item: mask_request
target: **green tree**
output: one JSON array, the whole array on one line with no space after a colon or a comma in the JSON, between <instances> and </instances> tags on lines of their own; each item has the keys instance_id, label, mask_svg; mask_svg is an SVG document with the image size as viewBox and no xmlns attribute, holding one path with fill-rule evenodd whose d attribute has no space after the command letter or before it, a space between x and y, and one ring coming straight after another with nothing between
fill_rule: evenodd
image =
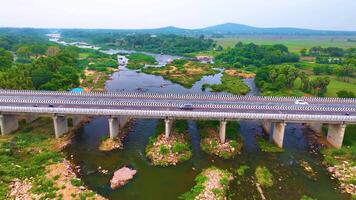
<instances>
[{"instance_id":1,"label":"green tree","mask_svg":"<svg viewBox=\"0 0 356 200\"><path fill-rule=\"evenodd\" d=\"M0 70L6 69L11 67L13 62L13 58L14 60L12 53L2 48L0 48Z\"/></svg>"},{"instance_id":2,"label":"green tree","mask_svg":"<svg viewBox=\"0 0 356 200\"><path fill-rule=\"evenodd\" d=\"M339 91L337 92L337 96L341 98L355 98L355 94L353 92L344 90Z\"/></svg>"}]
</instances>

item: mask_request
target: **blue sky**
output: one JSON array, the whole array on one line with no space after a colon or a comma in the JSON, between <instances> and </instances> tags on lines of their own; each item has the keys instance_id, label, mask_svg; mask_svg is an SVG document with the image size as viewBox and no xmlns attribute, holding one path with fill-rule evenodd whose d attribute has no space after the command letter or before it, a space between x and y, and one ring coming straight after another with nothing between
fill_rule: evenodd
<instances>
[{"instance_id":1,"label":"blue sky","mask_svg":"<svg viewBox=\"0 0 356 200\"><path fill-rule=\"evenodd\" d=\"M318 29L345 30L352 30L356 31L356 0L177 0L59 0L1 0L0 13L0 27L37 27L60 28L148 28L168 26L172 25L185 28L197 28L229 22L238 23L261 27L294 27Z\"/></svg>"}]
</instances>

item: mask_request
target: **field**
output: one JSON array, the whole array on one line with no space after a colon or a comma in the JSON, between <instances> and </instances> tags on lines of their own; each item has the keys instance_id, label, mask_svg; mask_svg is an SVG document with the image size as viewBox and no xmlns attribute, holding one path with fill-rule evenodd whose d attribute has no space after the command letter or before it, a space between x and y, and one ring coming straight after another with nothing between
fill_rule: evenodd
<instances>
[{"instance_id":1,"label":"field","mask_svg":"<svg viewBox=\"0 0 356 200\"><path fill-rule=\"evenodd\" d=\"M354 39L356 38L339 37L335 36L335 37L292 37L279 36L269 37L265 36L257 37L250 37L245 36L241 37L221 38L214 38L217 42L217 44L222 46L225 48L234 46L237 42L242 41L240 42L248 43L252 42L256 44L263 45L283 44L287 46L292 52L297 52L304 48L308 49L314 46L330 47L351 48L356 48L356 42L350 42L346 40L350 39Z\"/></svg>"}]
</instances>

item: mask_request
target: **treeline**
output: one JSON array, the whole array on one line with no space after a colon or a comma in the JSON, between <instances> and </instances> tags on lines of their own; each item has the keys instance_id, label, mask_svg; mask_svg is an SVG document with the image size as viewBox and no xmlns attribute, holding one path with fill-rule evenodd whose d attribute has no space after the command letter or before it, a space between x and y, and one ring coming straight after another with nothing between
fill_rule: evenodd
<instances>
[{"instance_id":1,"label":"treeline","mask_svg":"<svg viewBox=\"0 0 356 200\"><path fill-rule=\"evenodd\" d=\"M129 35L121 33L107 32L98 30L88 31L79 31L70 30L61 32L64 38L72 38L85 41L106 48L115 48L131 50L146 51L156 53L160 53L176 55L180 55L184 54L197 52L211 50L215 46L215 42L211 39L207 39L203 36L197 37L192 37L169 34L161 34L157 35L147 34L129 34Z\"/></svg>"},{"instance_id":2,"label":"treeline","mask_svg":"<svg viewBox=\"0 0 356 200\"><path fill-rule=\"evenodd\" d=\"M4 66L0 63L1 67L0 76L0 88L13 89L29 89L52 90L67 90L71 88L75 87L79 85L79 78L80 70L75 68L77 61L77 57L78 53L74 48L70 47L65 47L67 48L60 49L56 55L50 56L43 56L37 59L33 60L33 62L27 64L21 63L15 63L11 62L11 65ZM10 53L9 51L3 49L1 50ZM1 61L1 55L0 58Z\"/></svg>"},{"instance_id":3,"label":"treeline","mask_svg":"<svg viewBox=\"0 0 356 200\"><path fill-rule=\"evenodd\" d=\"M306 93L310 93L318 96L322 96L326 93L328 84L330 83L330 77L318 77L312 78L304 72L291 65L285 64L283 65L277 65L260 68L256 74L255 81L256 85L263 91L261 92L268 91L277 92L284 89L293 90L299 90ZM296 86L297 79L301 80L300 81L300 85Z\"/></svg>"},{"instance_id":4,"label":"treeline","mask_svg":"<svg viewBox=\"0 0 356 200\"><path fill-rule=\"evenodd\" d=\"M279 44L275 45L257 45L253 43L245 44L239 42L232 48L224 50L219 54L215 58L215 62L220 65L225 66L238 68L252 66L256 67L260 67L273 64L278 64L292 62L298 62L300 57L296 54L290 53L287 47Z\"/></svg>"},{"instance_id":5,"label":"treeline","mask_svg":"<svg viewBox=\"0 0 356 200\"><path fill-rule=\"evenodd\" d=\"M330 47L324 48L319 46L317 47L313 47L308 50L305 48L300 51L301 56L311 56L316 57L316 62L322 64L341 64L352 65L356 65L356 48L352 48L346 49L335 47Z\"/></svg>"}]
</instances>

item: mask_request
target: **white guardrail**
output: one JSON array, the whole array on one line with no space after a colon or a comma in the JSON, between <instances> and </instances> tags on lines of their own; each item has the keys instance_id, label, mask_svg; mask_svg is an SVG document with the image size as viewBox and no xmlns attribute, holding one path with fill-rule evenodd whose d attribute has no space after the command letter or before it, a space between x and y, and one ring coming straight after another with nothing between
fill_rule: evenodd
<instances>
[{"instance_id":1,"label":"white guardrail","mask_svg":"<svg viewBox=\"0 0 356 200\"><path fill-rule=\"evenodd\" d=\"M254 96L245 96L225 95L207 94L209 95L193 94L165 94L143 93L136 93L114 92L100 92L82 93L78 93L63 91L46 91L24 90L0 90L0 95L2 94L9 95L13 94L18 95L24 95L47 96L64 96L93 97L120 98L151 98L170 99L195 100L193 99L200 100L204 99L217 100L224 100L231 101L235 100L256 101L279 101L283 102L288 101L294 101L298 99L302 99L309 102L319 102L342 103L356 103L356 98L340 98L318 97L276 97Z\"/></svg>"},{"instance_id":2,"label":"white guardrail","mask_svg":"<svg viewBox=\"0 0 356 200\"><path fill-rule=\"evenodd\" d=\"M79 100L57 99L56 98L50 99L47 98L45 99L36 98L32 99L9 98L0 96L0 103L29 104L48 104L71 105L75 105L90 108L94 106L106 106L139 107L174 108L178 108L184 104L161 102L152 102L130 101L103 101ZM233 104L211 104L208 103L204 104L193 104L193 108L206 109L212 109L212 112L214 109L239 110L254 110L277 111L281 110L286 111L304 111L327 112L356 112L356 107L330 107L332 106L325 107L319 106L287 105L255 105Z\"/></svg>"},{"instance_id":3,"label":"white guardrail","mask_svg":"<svg viewBox=\"0 0 356 200\"><path fill-rule=\"evenodd\" d=\"M163 118L167 117L189 119L193 118L202 119L215 119L238 120L269 120L299 122L311 122L316 121L326 123L356 123L356 116L330 115L315 115L293 114L277 114L255 113L211 112L200 112L178 111L168 111L146 110L132 110L110 109L94 109L72 108L60 108L38 107L20 107L0 106L0 111L4 113L14 113L52 114L75 115L89 115L96 116L100 115L105 116L129 116L141 118L143 117L158 118Z\"/></svg>"}]
</instances>

